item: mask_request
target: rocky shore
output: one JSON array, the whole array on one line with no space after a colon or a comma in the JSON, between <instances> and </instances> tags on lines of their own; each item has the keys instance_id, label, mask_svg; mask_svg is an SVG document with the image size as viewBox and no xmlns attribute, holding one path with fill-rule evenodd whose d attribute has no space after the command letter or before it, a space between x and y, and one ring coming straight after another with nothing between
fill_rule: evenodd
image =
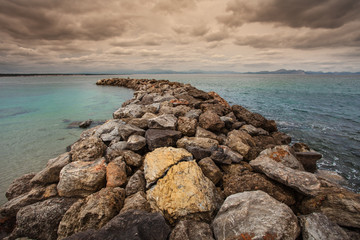
<instances>
[{"instance_id":1,"label":"rocky shore","mask_svg":"<svg viewBox=\"0 0 360 240\"><path fill-rule=\"evenodd\" d=\"M332 173L316 170L316 163L322 156L303 143L291 144L291 137L277 130L276 122L237 105L231 106L215 92L204 92L190 85L163 80L131 79L100 79L96 84L130 88L134 90L134 96L113 113L113 118L100 125L84 131L79 140L69 147L69 151L49 160L47 166L40 172L27 174L15 180L10 186L6 194L8 200L0 209L0 238L13 239L24 237L35 239L127 239L182 240L215 239L219 240L284 239L360 239L360 196L338 185L338 177Z\"/></svg>"}]
</instances>

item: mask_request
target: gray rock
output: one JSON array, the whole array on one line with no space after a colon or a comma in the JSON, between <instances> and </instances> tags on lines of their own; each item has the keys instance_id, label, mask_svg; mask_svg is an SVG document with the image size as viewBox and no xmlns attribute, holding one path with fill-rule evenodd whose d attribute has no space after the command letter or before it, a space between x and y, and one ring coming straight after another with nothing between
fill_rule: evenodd
<instances>
[{"instance_id":1,"label":"gray rock","mask_svg":"<svg viewBox=\"0 0 360 240\"><path fill-rule=\"evenodd\" d=\"M247 192L239 193L227 197L214 220L213 221L212 226L216 240L235 239L289 239L296 239L300 231L296 217L290 208L274 199L262 191L251 191Z\"/></svg>"},{"instance_id":2,"label":"gray rock","mask_svg":"<svg viewBox=\"0 0 360 240\"><path fill-rule=\"evenodd\" d=\"M11 200L2 205L0 209L0 216L5 217L12 217L16 215L16 214L21 208L39 201L45 200L49 198L53 197L57 195L56 184L50 184L52 185L44 186L37 186L33 187L30 191L11 199Z\"/></svg>"},{"instance_id":3,"label":"gray rock","mask_svg":"<svg viewBox=\"0 0 360 240\"><path fill-rule=\"evenodd\" d=\"M150 129L148 130L147 130L145 135L148 147L151 151L157 148L161 147L170 146L174 146L176 145L176 141L182 136L181 132L172 130L151 129Z\"/></svg>"},{"instance_id":4,"label":"gray rock","mask_svg":"<svg viewBox=\"0 0 360 240\"><path fill-rule=\"evenodd\" d=\"M240 129L245 131L252 136L265 135L270 135L268 134L270 133L265 130L261 128L257 128L251 125L243 125Z\"/></svg>"},{"instance_id":5,"label":"gray rock","mask_svg":"<svg viewBox=\"0 0 360 240\"><path fill-rule=\"evenodd\" d=\"M144 113L144 111L141 105L134 104L130 104L126 106L121 108L120 108L113 113L113 117L114 119L127 118L140 118Z\"/></svg>"},{"instance_id":6,"label":"gray rock","mask_svg":"<svg viewBox=\"0 0 360 240\"><path fill-rule=\"evenodd\" d=\"M214 240L213 235L213 233L208 223L191 220L183 220L178 223L171 233L169 240Z\"/></svg>"},{"instance_id":7,"label":"gray rock","mask_svg":"<svg viewBox=\"0 0 360 240\"><path fill-rule=\"evenodd\" d=\"M45 168L34 176L31 180L31 183L37 183L42 184L55 183L59 181L59 176L61 169L65 166L70 163L70 157L69 153L64 153L57 157L58 158L50 159L48 162L46 168Z\"/></svg>"},{"instance_id":8,"label":"gray rock","mask_svg":"<svg viewBox=\"0 0 360 240\"><path fill-rule=\"evenodd\" d=\"M16 218L16 227L10 238L27 237L33 239L45 240L52 239L57 239L57 229L60 222L62 218L65 213L77 199L71 198L60 198L56 197L40 202L35 203L22 208L18 212Z\"/></svg>"},{"instance_id":9,"label":"gray rock","mask_svg":"<svg viewBox=\"0 0 360 240\"><path fill-rule=\"evenodd\" d=\"M112 119L110 120L109 120L103 124L99 126L98 127L95 131L94 134L94 136L99 137L103 135L104 134L108 134L114 131L115 129L117 132L118 127L125 124L126 123L118 119Z\"/></svg>"},{"instance_id":10,"label":"gray rock","mask_svg":"<svg viewBox=\"0 0 360 240\"><path fill-rule=\"evenodd\" d=\"M116 128L114 128L111 132L102 134L100 137L104 142L110 142L116 140L116 141L120 141L121 140L121 136L120 138L118 127Z\"/></svg>"},{"instance_id":11,"label":"gray rock","mask_svg":"<svg viewBox=\"0 0 360 240\"><path fill-rule=\"evenodd\" d=\"M37 174L33 173L28 173L16 179L11 183L6 192L6 194L5 194L7 199L10 200L19 196L25 193L30 191L32 187L32 183L29 181Z\"/></svg>"},{"instance_id":12,"label":"gray rock","mask_svg":"<svg viewBox=\"0 0 360 240\"><path fill-rule=\"evenodd\" d=\"M199 116L199 124L202 128L213 131L219 131L226 126L225 125L225 124L215 112L209 110L205 112Z\"/></svg>"},{"instance_id":13,"label":"gray rock","mask_svg":"<svg viewBox=\"0 0 360 240\"><path fill-rule=\"evenodd\" d=\"M90 126L92 122L92 120L90 119L85 121L84 121L79 124L79 127L82 128L86 128Z\"/></svg>"},{"instance_id":14,"label":"gray rock","mask_svg":"<svg viewBox=\"0 0 360 240\"><path fill-rule=\"evenodd\" d=\"M165 129L174 130L176 129L177 119L174 114L164 114L153 118L149 119L148 123L148 127L150 128L161 129Z\"/></svg>"},{"instance_id":15,"label":"gray rock","mask_svg":"<svg viewBox=\"0 0 360 240\"><path fill-rule=\"evenodd\" d=\"M130 150L134 151L138 151L145 147L146 145L146 138L142 136L136 135L132 135L128 138L127 143L127 148Z\"/></svg>"},{"instance_id":16,"label":"gray rock","mask_svg":"<svg viewBox=\"0 0 360 240\"><path fill-rule=\"evenodd\" d=\"M301 193L312 196L317 195L320 189L320 183L314 174L302 171L296 170L286 166L281 163L274 160L266 156L261 156L250 162L250 164L255 170L263 173L272 179L292 188Z\"/></svg>"},{"instance_id":17,"label":"gray rock","mask_svg":"<svg viewBox=\"0 0 360 240\"><path fill-rule=\"evenodd\" d=\"M119 133L121 137L123 140L127 140L129 136L133 135L137 135L144 136L145 132L146 131L142 129L132 125L128 124L124 124L124 125L119 126Z\"/></svg>"},{"instance_id":18,"label":"gray rock","mask_svg":"<svg viewBox=\"0 0 360 240\"><path fill-rule=\"evenodd\" d=\"M92 137L81 139L73 144L71 147L70 156L71 154L71 161L93 161L102 156L107 147L100 138L93 136Z\"/></svg>"},{"instance_id":19,"label":"gray rock","mask_svg":"<svg viewBox=\"0 0 360 240\"><path fill-rule=\"evenodd\" d=\"M151 211L150 205L146 198L146 194L144 192L140 191L130 196L125 199L124 207L121 209L120 214L130 210L135 210L135 209L144 211L149 212Z\"/></svg>"},{"instance_id":20,"label":"gray rock","mask_svg":"<svg viewBox=\"0 0 360 240\"><path fill-rule=\"evenodd\" d=\"M144 192L146 189L146 183L145 179L144 174L141 170L138 170L131 176L127 184L125 190L126 192L126 196L129 196L136 193L140 191Z\"/></svg>"},{"instance_id":21,"label":"gray rock","mask_svg":"<svg viewBox=\"0 0 360 240\"><path fill-rule=\"evenodd\" d=\"M191 108L187 106L181 105L175 107L167 105L162 105L159 111L160 114L172 114L176 116L177 117L184 116L187 112L191 110Z\"/></svg>"},{"instance_id":22,"label":"gray rock","mask_svg":"<svg viewBox=\"0 0 360 240\"><path fill-rule=\"evenodd\" d=\"M158 95L153 98L154 103L165 102L163 101L168 101L176 99L175 97L169 94L166 94L162 95Z\"/></svg>"},{"instance_id":23,"label":"gray rock","mask_svg":"<svg viewBox=\"0 0 360 240\"><path fill-rule=\"evenodd\" d=\"M120 188L104 188L98 192L91 194L87 198L79 200L69 208L66 212L59 225L57 233L60 239L64 238L73 234L77 232L84 231L90 229L98 229L105 225L111 219L118 214L123 205L125 197L125 193L124 189Z\"/></svg>"},{"instance_id":24,"label":"gray rock","mask_svg":"<svg viewBox=\"0 0 360 240\"><path fill-rule=\"evenodd\" d=\"M122 240L166 240L170 232L170 227L166 224L165 220L160 213L148 213L143 211L137 210L130 210L118 215L111 220L102 228L98 231L90 230L84 232L78 233L66 239L67 240L96 240L100 239L105 240L115 240L113 239Z\"/></svg>"},{"instance_id":25,"label":"gray rock","mask_svg":"<svg viewBox=\"0 0 360 240\"><path fill-rule=\"evenodd\" d=\"M77 196L81 197L85 197L98 190L105 186L106 165L104 157L96 161L90 162L77 161L70 163L63 168L60 173L60 180L57 186L58 191L60 196L71 197Z\"/></svg>"},{"instance_id":26,"label":"gray rock","mask_svg":"<svg viewBox=\"0 0 360 240\"><path fill-rule=\"evenodd\" d=\"M185 118L186 117L193 119L198 119L200 115L202 112L200 109L193 109L189 111L185 114Z\"/></svg>"},{"instance_id":27,"label":"gray rock","mask_svg":"<svg viewBox=\"0 0 360 240\"><path fill-rule=\"evenodd\" d=\"M107 149L106 152L106 157L109 158L113 158L118 156L122 151L127 149L127 141L121 141L112 143L111 144Z\"/></svg>"},{"instance_id":28,"label":"gray rock","mask_svg":"<svg viewBox=\"0 0 360 240\"><path fill-rule=\"evenodd\" d=\"M286 145L281 145L283 146L276 146L276 147L263 150L259 155L259 157L268 157L277 162L281 163L285 166L292 168L292 169L304 171L304 167L303 166L292 153L291 150L290 146Z\"/></svg>"},{"instance_id":29,"label":"gray rock","mask_svg":"<svg viewBox=\"0 0 360 240\"><path fill-rule=\"evenodd\" d=\"M207 177L215 184L216 184L220 181L222 177L222 173L221 171L212 160L211 158L205 158L201 160L200 160L198 164L201 169L206 177Z\"/></svg>"},{"instance_id":30,"label":"gray rock","mask_svg":"<svg viewBox=\"0 0 360 240\"><path fill-rule=\"evenodd\" d=\"M340 227L335 223L331 221L324 215L320 213L313 213L308 215L304 215L299 217L302 228L302 236L304 240L340 240L338 239L345 240L350 240L350 239L346 232Z\"/></svg>"},{"instance_id":31,"label":"gray rock","mask_svg":"<svg viewBox=\"0 0 360 240\"><path fill-rule=\"evenodd\" d=\"M208 157L210 157L214 148L217 148L218 144L218 141L213 139L208 138L192 137L184 137L180 139L179 139L176 144L178 148L184 148L190 152L194 157L194 158L199 160Z\"/></svg>"}]
</instances>

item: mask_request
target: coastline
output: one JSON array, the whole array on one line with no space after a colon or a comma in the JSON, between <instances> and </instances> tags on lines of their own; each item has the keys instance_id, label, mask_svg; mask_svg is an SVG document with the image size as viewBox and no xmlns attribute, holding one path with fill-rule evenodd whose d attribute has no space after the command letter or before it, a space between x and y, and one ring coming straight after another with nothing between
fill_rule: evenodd
<instances>
[{"instance_id":1,"label":"coastline","mask_svg":"<svg viewBox=\"0 0 360 240\"><path fill-rule=\"evenodd\" d=\"M316 211L322 211L322 205L335 209L332 213L322 212L326 217L344 227L359 228L359 218L346 205L344 210L330 200L325 198L329 196L339 201L339 195L343 196L355 206L359 205L359 195L346 190L337 185L304 170L305 164L310 163L305 169L313 171L315 159L321 157L305 145L287 146L292 139L285 134L278 132L274 121L268 120L259 114L253 113L237 105L231 106L215 92L206 93L189 85L163 80L131 79L106 79L97 81L97 85L105 85L126 87L135 90L134 98L125 102L122 107L114 113L114 120L84 132L79 141L73 144L70 153L63 154L49 162L47 168L35 175L25 177L18 181L24 188L16 190L9 202L1 207L1 222L8 233L14 227L13 222L28 219L26 214L30 207L44 202L64 208L53 223L57 230L52 236L58 235L66 237L78 232L86 235L90 226L80 226L74 230L68 226L81 221L78 214L74 214L75 210L85 210L92 198L111 195L114 201L122 203L112 207L111 214L92 226L104 234L103 226L113 218L123 217L127 201L141 202L137 209L162 213L154 216L164 222L168 233L173 232L182 221L198 221L217 238L217 229L216 212L222 209L225 198L244 192L248 194L257 194L272 203L274 199L287 205L283 210L291 220L293 227L290 232L278 232L270 234L289 236L294 239L299 235L300 225L294 214L306 215ZM184 188L197 192L200 197L193 202L191 206L179 206L178 202L186 202L186 196L174 199L158 189L167 189L177 193L176 187L180 183L169 181L173 186L161 180L167 177L173 180L184 169L195 173L188 176L194 181L187 182ZM68 185L71 177L67 171L86 167L90 170L84 176L95 175L99 178L96 186L88 187L85 182ZM18 224L11 237L23 236L29 226ZM195 182L200 182L206 191L196 188ZM78 202L79 208L75 208L74 198L82 198ZM163 159L163 163L160 167L154 159ZM348 213L346 222L339 214ZM282 173L277 175L273 169L283 169ZM205 210L199 207L205 201L207 206ZM248 234L259 234L253 228ZM309 182L303 181L306 177L312 180ZM245 183L239 189L238 182ZM259 236L266 236L266 232L261 232ZM131 182L135 175L138 180ZM260 193L255 190L261 190L266 193ZM131 183L137 187L127 186ZM150 153L156 154L153 159ZM166 158L169 154L174 157Z\"/></svg>"}]
</instances>

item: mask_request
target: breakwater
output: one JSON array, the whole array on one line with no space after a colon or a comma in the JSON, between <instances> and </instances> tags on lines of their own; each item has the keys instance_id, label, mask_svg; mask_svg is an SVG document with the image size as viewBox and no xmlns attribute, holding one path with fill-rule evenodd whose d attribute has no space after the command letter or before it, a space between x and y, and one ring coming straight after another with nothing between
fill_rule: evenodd
<instances>
[{"instance_id":1,"label":"breakwater","mask_svg":"<svg viewBox=\"0 0 360 240\"><path fill-rule=\"evenodd\" d=\"M85 131L79 140L72 145L70 151L50 160L45 169L38 173L23 176L12 184L7 193L8 202L1 207L1 231L11 239L23 236L38 239L117 239L152 239L179 239L186 232L189 239L252 239L296 239L301 233L304 239L315 230L308 226L329 226L322 234L331 234L341 239L357 234L359 226L359 195L346 190L332 182L335 178L316 171L316 160L322 157L304 144L287 145L291 142L291 137L278 131L275 122L237 105L231 106L215 92L205 92L188 85L164 80L130 79L102 79L96 84L126 87L135 90L134 97L126 102L113 114L114 118L102 125Z\"/></svg>"}]
</instances>

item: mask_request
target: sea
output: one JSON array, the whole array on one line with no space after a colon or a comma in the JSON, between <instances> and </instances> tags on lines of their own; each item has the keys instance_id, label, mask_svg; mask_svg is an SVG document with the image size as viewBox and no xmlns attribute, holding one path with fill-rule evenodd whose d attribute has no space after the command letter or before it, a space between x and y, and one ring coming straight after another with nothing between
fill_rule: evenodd
<instances>
[{"instance_id":1,"label":"sea","mask_svg":"<svg viewBox=\"0 0 360 240\"><path fill-rule=\"evenodd\" d=\"M289 134L294 142L305 142L313 149L323 154L323 158L317 162L320 169L335 171L347 180L346 187L360 193L360 75L312 75L228 74L145 74L143 75L120 75L54 76L0 77L0 205L6 202L5 193L9 185L16 178L26 173L37 172L44 168L48 160L66 151L66 147L78 139L83 129L71 127L71 123L90 119L99 123L111 118L114 111L120 107L123 102L132 97L133 91L126 88L95 85L96 81L103 78L122 77L157 79L164 79L190 84L204 91L215 91L231 104L238 104L277 122L279 130Z\"/></svg>"}]
</instances>

